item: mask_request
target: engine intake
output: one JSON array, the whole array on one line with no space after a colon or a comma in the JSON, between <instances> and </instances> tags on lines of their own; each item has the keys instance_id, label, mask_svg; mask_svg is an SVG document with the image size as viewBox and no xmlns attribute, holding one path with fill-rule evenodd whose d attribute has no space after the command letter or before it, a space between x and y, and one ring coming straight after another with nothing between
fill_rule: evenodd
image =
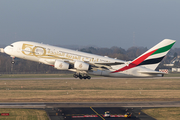
<instances>
[{"instance_id":1,"label":"engine intake","mask_svg":"<svg viewBox=\"0 0 180 120\"><path fill-rule=\"evenodd\" d=\"M69 64L65 62L60 60L56 60L54 66L54 68L61 70L68 70L70 66Z\"/></svg>"},{"instance_id":2,"label":"engine intake","mask_svg":"<svg viewBox=\"0 0 180 120\"><path fill-rule=\"evenodd\" d=\"M89 64L79 61L76 61L74 64L74 68L76 68L78 70L85 70L86 71L91 69L89 68L91 68Z\"/></svg>"}]
</instances>

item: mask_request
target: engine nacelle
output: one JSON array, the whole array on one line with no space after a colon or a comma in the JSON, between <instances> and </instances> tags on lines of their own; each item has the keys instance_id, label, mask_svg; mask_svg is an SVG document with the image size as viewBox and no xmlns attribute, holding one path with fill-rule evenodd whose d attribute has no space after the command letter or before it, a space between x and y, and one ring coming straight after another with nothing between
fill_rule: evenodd
<instances>
[{"instance_id":1,"label":"engine nacelle","mask_svg":"<svg viewBox=\"0 0 180 120\"><path fill-rule=\"evenodd\" d=\"M69 64L65 62L60 60L56 60L54 66L54 68L61 70L68 70L70 65Z\"/></svg>"},{"instance_id":2,"label":"engine nacelle","mask_svg":"<svg viewBox=\"0 0 180 120\"><path fill-rule=\"evenodd\" d=\"M76 68L78 70L86 70L84 71L90 70L90 65L86 63L80 61L76 61L74 64L74 68Z\"/></svg>"}]
</instances>

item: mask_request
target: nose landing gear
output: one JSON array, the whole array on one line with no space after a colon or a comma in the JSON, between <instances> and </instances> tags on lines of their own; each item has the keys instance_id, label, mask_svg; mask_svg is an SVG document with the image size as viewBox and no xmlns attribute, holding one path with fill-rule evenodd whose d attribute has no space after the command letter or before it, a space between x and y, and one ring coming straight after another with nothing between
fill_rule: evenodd
<instances>
[{"instance_id":1,"label":"nose landing gear","mask_svg":"<svg viewBox=\"0 0 180 120\"><path fill-rule=\"evenodd\" d=\"M12 57L12 59L11 63L14 64L15 63L14 58L16 57Z\"/></svg>"},{"instance_id":2,"label":"nose landing gear","mask_svg":"<svg viewBox=\"0 0 180 120\"><path fill-rule=\"evenodd\" d=\"M91 77L86 74L81 75L80 73L77 73L73 74L74 79L75 78L84 79L91 79Z\"/></svg>"}]
</instances>

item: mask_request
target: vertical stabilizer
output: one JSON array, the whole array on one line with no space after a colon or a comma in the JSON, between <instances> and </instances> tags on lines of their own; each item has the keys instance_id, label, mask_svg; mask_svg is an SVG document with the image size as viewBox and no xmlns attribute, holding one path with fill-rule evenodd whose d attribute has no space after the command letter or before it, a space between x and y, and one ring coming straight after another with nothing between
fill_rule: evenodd
<instances>
[{"instance_id":1,"label":"vertical stabilizer","mask_svg":"<svg viewBox=\"0 0 180 120\"><path fill-rule=\"evenodd\" d=\"M114 73L127 70L133 68L137 66L143 66L152 70L155 70L156 68L168 52L174 44L175 42L175 40L165 39L159 43L140 56L134 60L133 61L122 68L112 72L113 73Z\"/></svg>"},{"instance_id":2,"label":"vertical stabilizer","mask_svg":"<svg viewBox=\"0 0 180 120\"><path fill-rule=\"evenodd\" d=\"M165 39L159 43L140 56L133 61L132 63L137 65L138 66L143 66L150 69L155 70L162 60L166 55L174 44L175 42L175 40Z\"/></svg>"}]
</instances>

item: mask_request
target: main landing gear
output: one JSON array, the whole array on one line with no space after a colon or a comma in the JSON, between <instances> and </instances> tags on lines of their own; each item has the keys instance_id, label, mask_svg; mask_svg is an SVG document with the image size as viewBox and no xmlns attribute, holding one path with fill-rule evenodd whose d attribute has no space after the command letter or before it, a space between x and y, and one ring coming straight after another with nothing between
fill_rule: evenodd
<instances>
[{"instance_id":1,"label":"main landing gear","mask_svg":"<svg viewBox=\"0 0 180 120\"><path fill-rule=\"evenodd\" d=\"M73 76L73 77L81 79L91 79L91 77L86 74L81 75L80 73L75 73Z\"/></svg>"}]
</instances>

